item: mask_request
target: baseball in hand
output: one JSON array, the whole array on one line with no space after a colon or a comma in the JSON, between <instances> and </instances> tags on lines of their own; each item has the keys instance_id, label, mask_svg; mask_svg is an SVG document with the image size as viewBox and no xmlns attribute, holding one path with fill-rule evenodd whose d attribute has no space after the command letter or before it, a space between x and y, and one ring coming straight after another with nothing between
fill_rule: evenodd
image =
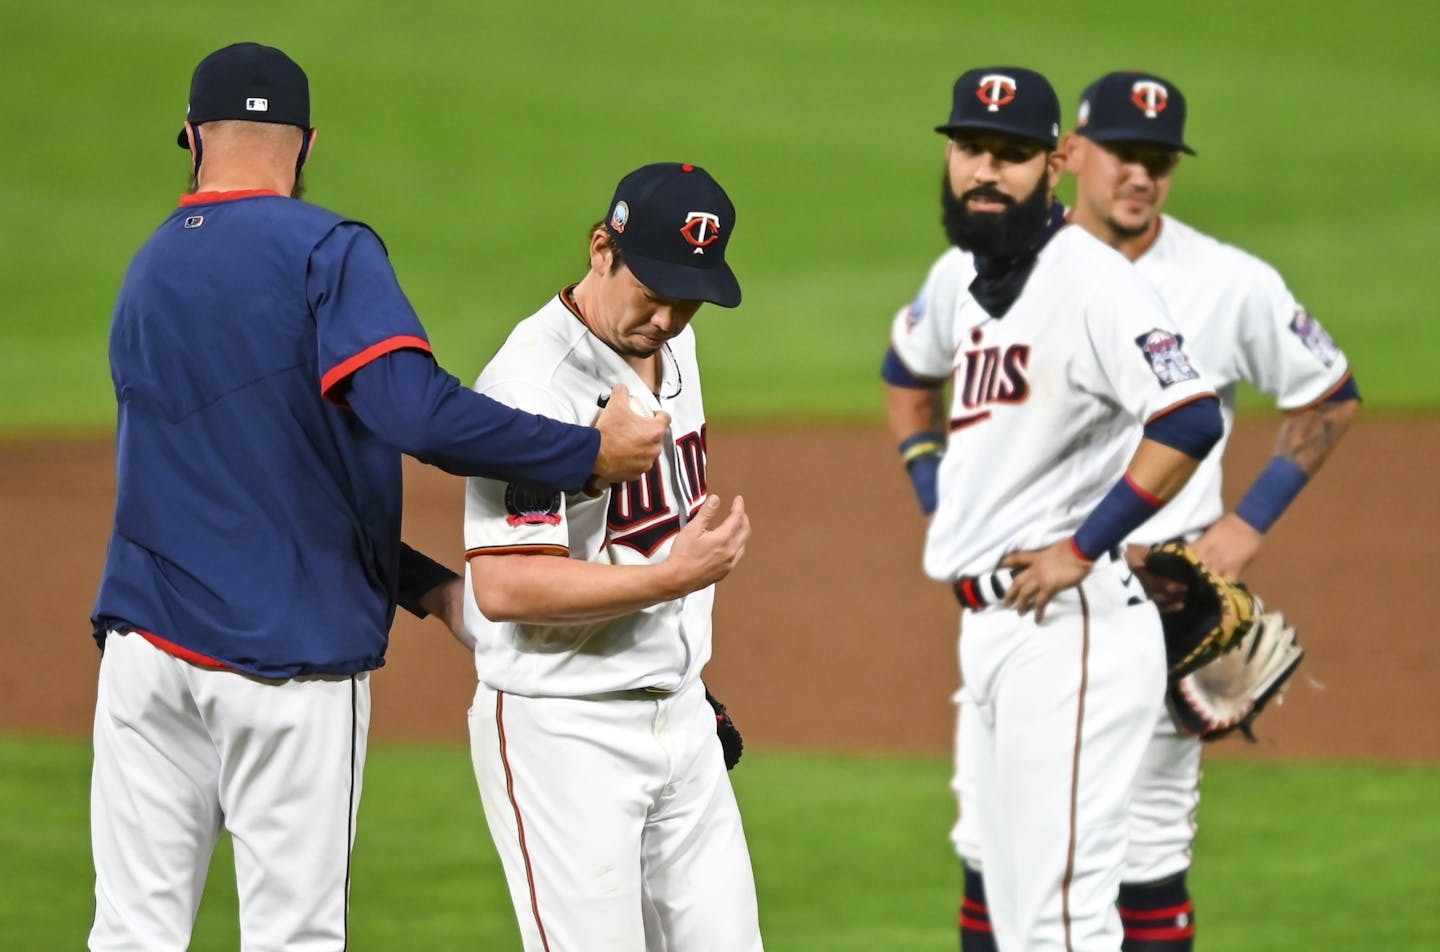
<instances>
[{"instance_id":1,"label":"baseball in hand","mask_svg":"<svg viewBox=\"0 0 1440 952\"><path fill-rule=\"evenodd\" d=\"M654 412L646 403L632 394L629 398L629 405L632 411L642 418L650 419L654 417Z\"/></svg>"}]
</instances>

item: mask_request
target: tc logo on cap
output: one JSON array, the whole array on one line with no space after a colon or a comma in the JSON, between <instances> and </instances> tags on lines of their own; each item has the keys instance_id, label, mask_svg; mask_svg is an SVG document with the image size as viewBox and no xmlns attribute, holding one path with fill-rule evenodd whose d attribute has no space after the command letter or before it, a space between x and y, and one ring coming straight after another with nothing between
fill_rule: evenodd
<instances>
[{"instance_id":1,"label":"tc logo on cap","mask_svg":"<svg viewBox=\"0 0 1440 952\"><path fill-rule=\"evenodd\" d=\"M988 74L980 78L976 95L987 107L989 112L998 112L1000 107L1008 104L1014 100L1017 88L1016 80L1009 76L1001 74Z\"/></svg>"},{"instance_id":2,"label":"tc logo on cap","mask_svg":"<svg viewBox=\"0 0 1440 952\"><path fill-rule=\"evenodd\" d=\"M269 106L267 98L251 97L246 99L246 110L253 112L263 112L268 111Z\"/></svg>"},{"instance_id":3,"label":"tc logo on cap","mask_svg":"<svg viewBox=\"0 0 1440 952\"><path fill-rule=\"evenodd\" d=\"M1152 119L1167 108L1169 95L1165 86L1153 80L1139 80L1132 86L1131 100L1137 107L1144 111L1146 117Z\"/></svg>"},{"instance_id":4,"label":"tc logo on cap","mask_svg":"<svg viewBox=\"0 0 1440 952\"><path fill-rule=\"evenodd\" d=\"M704 248L717 240L719 236L720 224L718 216L707 212L692 211L687 213L686 222L681 231L686 241L695 247L694 254L704 254Z\"/></svg>"}]
</instances>

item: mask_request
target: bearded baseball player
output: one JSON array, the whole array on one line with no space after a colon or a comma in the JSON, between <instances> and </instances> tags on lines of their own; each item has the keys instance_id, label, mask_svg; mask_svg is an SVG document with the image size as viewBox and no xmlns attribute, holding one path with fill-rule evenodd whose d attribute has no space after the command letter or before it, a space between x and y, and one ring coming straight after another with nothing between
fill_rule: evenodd
<instances>
[{"instance_id":1,"label":"bearded baseball player","mask_svg":"<svg viewBox=\"0 0 1440 952\"><path fill-rule=\"evenodd\" d=\"M934 264L917 297L895 317L885 369L890 424L924 510L932 515L923 553L926 574L953 586L964 611L959 649L968 719L976 728L965 755L972 759L993 936L1005 950L1119 950L1123 933L1115 905L1126 850L1126 801L1165 693L1165 651L1158 613L1122 557L1124 540L1179 490L1222 433L1217 397L1191 362L1156 292L1112 249L1066 220L1051 191L1062 174L1058 100L1046 77L1018 66L968 70L954 84L951 116L936 129L947 136L941 211L952 247Z\"/></svg>"},{"instance_id":2,"label":"bearded baseball player","mask_svg":"<svg viewBox=\"0 0 1440 952\"><path fill-rule=\"evenodd\" d=\"M1071 220L1121 252L1158 289L1183 338L1186 352L1219 392L1226 433L1177 497L1130 535L1130 563L1165 609L1168 593L1146 576L1143 556L1150 545L1185 538L1217 574L1238 578L1254 558L1266 533L1328 457L1356 412L1360 396L1343 354L1270 265L1239 249L1220 242L1162 212L1182 153L1194 155L1184 138L1186 101L1174 83L1147 72L1115 72L1099 78L1081 97L1075 133L1066 137L1063 151L1078 188ZM1202 744L1167 711L1159 717L1141 764L1130 812L1130 839L1119 897L1126 952L1187 952L1194 947L1196 916L1186 882L1196 828ZM1242 380L1273 397L1286 415L1273 456L1234 511L1225 512L1221 489L1221 455L1233 425L1236 385ZM957 786L963 804L954 839L967 868L967 904L973 911L964 944L965 952L985 952L995 947L984 927L984 894L979 878L981 821L970 800L969 757L962 757ZM961 751L970 743L969 731L962 731Z\"/></svg>"},{"instance_id":3,"label":"bearded baseball player","mask_svg":"<svg viewBox=\"0 0 1440 952\"><path fill-rule=\"evenodd\" d=\"M607 433L514 410L471 392L439 367L377 236L365 225L297 199L300 171L313 146L308 79L299 65L274 47L242 42L211 53L195 68L180 146L191 153L196 185L132 259L115 305L108 352L118 405L116 514L92 624L102 652L96 699L91 809L96 901L91 950L185 950L221 828L233 834L242 948L340 950L348 944L349 860L362 784L370 710L369 672L383 665L396 602L449 617L445 570L401 546L402 450L451 470L580 489L593 472L627 480L651 469L665 420L628 417Z\"/></svg>"},{"instance_id":4,"label":"bearded baseball player","mask_svg":"<svg viewBox=\"0 0 1440 952\"><path fill-rule=\"evenodd\" d=\"M741 560L750 529L741 497L726 509L707 488L707 432L691 321L704 301L734 308L742 293L725 256L736 216L725 192L702 167L667 163L644 166L621 179L603 220L590 230L588 273L518 325L475 383L480 393L558 418L585 424L614 387L632 394L644 413L669 414L670 433L660 460L643 478L590 492L566 493L518 480L471 479L464 526L473 596L466 618L476 636L477 693L470 714L473 763L490 831L504 866L525 949L578 952L653 950L744 952L761 949L753 876L738 809L700 672L710 657L713 587Z\"/></svg>"}]
</instances>

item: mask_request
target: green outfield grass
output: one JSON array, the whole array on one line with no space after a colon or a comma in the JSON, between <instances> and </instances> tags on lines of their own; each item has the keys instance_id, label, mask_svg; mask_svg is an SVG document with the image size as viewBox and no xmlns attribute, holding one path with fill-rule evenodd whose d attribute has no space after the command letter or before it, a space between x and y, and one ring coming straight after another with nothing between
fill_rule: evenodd
<instances>
[{"instance_id":1,"label":"green outfield grass","mask_svg":"<svg viewBox=\"0 0 1440 952\"><path fill-rule=\"evenodd\" d=\"M1207 767L1193 886L1204 952L1313 952L1338 948L1417 952L1440 947L1440 866L1440 826L1433 817L1440 768L1367 765L1263 765L1216 761ZM767 948L774 952L949 952L955 948L954 917L960 875L945 836L953 814L943 760L750 752L734 775L752 847ZM352 936L355 949L518 949L516 928L463 748L383 747L371 751L353 873ZM83 741L0 739L0 850L6 859L7 885L0 893L0 935L7 950L80 948L93 913L87 830L89 748ZM198 952L237 948L235 888L227 843L218 851L192 946Z\"/></svg>"},{"instance_id":2,"label":"green outfield grass","mask_svg":"<svg viewBox=\"0 0 1440 952\"><path fill-rule=\"evenodd\" d=\"M1437 272L1429 261L1440 205L1430 179L1438 136L1440 7L1425 0L1109 5L1043 2L1017 5L827 0L504 4L252 0L242 11L164 0L112 3L58 0L0 8L0 58L7 76L0 114L8 145L0 154L0 278L4 311L0 371L0 433L108 429L113 413L105 356L108 313L127 258L172 206L186 179L187 159L172 143L184 111L189 71L204 52L241 38L283 45L310 69L320 141L309 175L309 198L372 222L386 239L408 292L428 325L443 363L469 381L512 323L581 271L583 238L622 173L648 160L681 158L709 166L736 197L740 223L732 253L747 296L737 313L708 312L700 319L712 416L738 422L879 420L876 372L890 316L913 292L942 243L936 211L941 142L929 129L947 113L950 82L965 67L1014 61L1047 71L1070 109L1083 83L1110 68L1151 67L1178 82L1191 100L1190 138L1201 154L1180 169L1173 211L1272 260L1352 356L1371 410L1416 411L1440 404Z\"/></svg>"}]
</instances>

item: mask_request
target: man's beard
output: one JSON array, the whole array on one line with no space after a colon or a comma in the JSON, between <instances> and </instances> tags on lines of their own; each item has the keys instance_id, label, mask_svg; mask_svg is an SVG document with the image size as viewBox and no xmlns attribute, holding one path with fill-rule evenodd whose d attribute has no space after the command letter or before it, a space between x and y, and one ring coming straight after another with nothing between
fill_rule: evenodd
<instances>
[{"instance_id":1,"label":"man's beard","mask_svg":"<svg viewBox=\"0 0 1440 952\"><path fill-rule=\"evenodd\" d=\"M1013 259L1027 252L1039 242L1045 231L1049 216L1049 192L1046 180L1043 176L1029 196L1018 202L991 185L983 185L972 189L957 198L951 187L947 169L942 171L942 222L947 236L952 244L979 257L992 260ZM1005 204L1005 210L998 213L968 211L967 204L972 197L982 197Z\"/></svg>"},{"instance_id":2,"label":"man's beard","mask_svg":"<svg viewBox=\"0 0 1440 952\"><path fill-rule=\"evenodd\" d=\"M1144 224L1137 226L1125 226L1113 217L1107 217L1107 226L1116 237L1127 240L1138 238L1149 232L1154 223L1153 219L1147 220Z\"/></svg>"}]
</instances>

